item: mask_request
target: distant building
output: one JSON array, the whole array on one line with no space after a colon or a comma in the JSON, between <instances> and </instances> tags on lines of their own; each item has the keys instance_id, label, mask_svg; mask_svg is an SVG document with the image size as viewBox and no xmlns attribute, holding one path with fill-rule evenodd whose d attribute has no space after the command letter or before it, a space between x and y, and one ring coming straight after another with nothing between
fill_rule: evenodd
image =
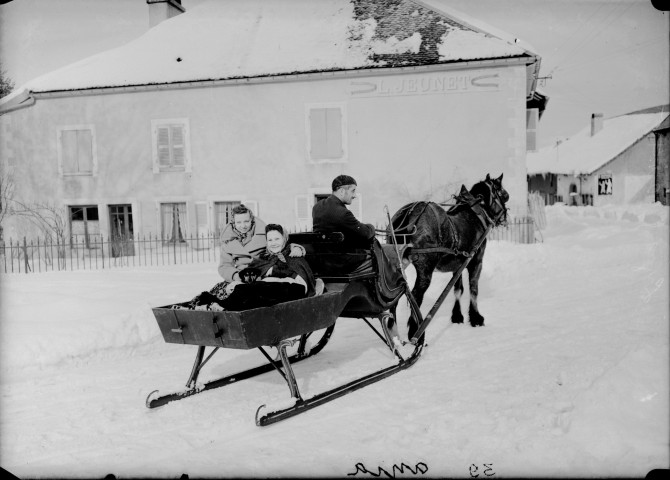
<instances>
[{"instance_id":1,"label":"distant building","mask_svg":"<svg viewBox=\"0 0 670 480\"><path fill-rule=\"evenodd\" d=\"M555 145L527 153L528 191L542 194L547 204L562 202L568 205L595 205L646 203L661 202L668 205L668 114L668 105L638 111L604 120L602 114L593 114L590 125L572 137Z\"/></svg>"},{"instance_id":2,"label":"distant building","mask_svg":"<svg viewBox=\"0 0 670 480\"><path fill-rule=\"evenodd\" d=\"M423 199L446 200L464 184L469 186L487 176L503 173L513 215L526 214L526 110L537 116L547 99L535 91L541 58L520 40L450 10L440 0L327 0L216 0L185 11L178 0L149 0L151 29L140 38L35 79L0 101L0 115L2 168L13 176L17 198L24 202L52 202L67 209L70 235L131 236L150 233L169 240L221 230L232 207L242 202L252 207L265 221L278 222L295 229L309 229L314 200L330 193L331 179L344 172L359 181L360 197L351 208L355 215L370 223L385 223L384 205L393 212L407 202ZM10 217L4 236L25 235L26 224Z\"/></svg>"}]
</instances>

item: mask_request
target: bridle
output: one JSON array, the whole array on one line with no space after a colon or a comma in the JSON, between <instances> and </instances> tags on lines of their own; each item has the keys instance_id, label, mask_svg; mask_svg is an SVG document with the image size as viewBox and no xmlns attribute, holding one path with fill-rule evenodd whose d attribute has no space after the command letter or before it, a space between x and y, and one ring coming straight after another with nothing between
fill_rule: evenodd
<instances>
[{"instance_id":1,"label":"bridle","mask_svg":"<svg viewBox=\"0 0 670 480\"><path fill-rule=\"evenodd\" d=\"M489 221L495 226L506 225L507 223L507 213L508 209L505 205L506 200L502 200L502 188L498 188L493 184L494 180L487 180L483 182L489 188L491 202L488 208L494 211L495 218L491 218L487 210L487 206L483 198L479 195L477 196L480 200L480 204L483 208L482 211ZM499 207L494 210L495 206ZM506 199L509 199L508 194Z\"/></svg>"}]
</instances>

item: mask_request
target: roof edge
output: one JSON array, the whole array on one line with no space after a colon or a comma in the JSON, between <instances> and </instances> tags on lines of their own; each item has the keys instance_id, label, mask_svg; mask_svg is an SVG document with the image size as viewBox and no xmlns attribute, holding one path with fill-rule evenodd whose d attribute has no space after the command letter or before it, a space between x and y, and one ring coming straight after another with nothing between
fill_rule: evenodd
<instances>
[{"instance_id":1,"label":"roof edge","mask_svg":"<svg viewBox=\"0 0 670 480\"><path fill-rule=\"evenodd\" d=\"M504 57L505 58L437 63L429 65L378 67L369 67L345 70L340 69L323 71L301 72L251 77L235 77L220 79L194 80L192 81L99 87L65 90L30 91L29 95L33 100L31 105L39 98L49 98L103 94L130 93L145 91L172 90L246 84L279 83L297 81L317 81L322 79L356 77L376 75L393 75L420 72L434 72L460 70L471 68L498 68L506 66L528 65L528 57ZM0 113L4 111L0 102ZM12 109L24 107L20 106Z\"/></svg>"},{"instance_id":2,"label":"roof edge","mask_svg":"<svg viewBox=\"0 0 670 480\"><path fill-rule=\"evenodd\" d=\"M31 90L24 89L15 94L11 94L7 97L0 99L0 115L31 106L35 103L36 100Z\"/></svg>"}]
</instances>

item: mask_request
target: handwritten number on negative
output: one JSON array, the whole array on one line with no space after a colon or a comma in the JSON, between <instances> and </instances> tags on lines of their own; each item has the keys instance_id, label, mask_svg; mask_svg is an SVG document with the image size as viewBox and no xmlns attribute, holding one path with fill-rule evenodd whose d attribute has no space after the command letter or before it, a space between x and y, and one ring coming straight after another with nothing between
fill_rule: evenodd
<instances>
[{"instance_id":1,"label":"handwritten number on negative","mask_svg":"<svg viewBox=\"0 0 670 480\"><path fill-rule=\"evenodd\" d=\"M480 475L480 468L481 470L481 475L484 475L486 477L492 477L496 475L492 467L493 464L482 464L482 466L477 465L473 463L469 468L470 477L474 478L478 478Z\"/></svg>"}]
</instances>

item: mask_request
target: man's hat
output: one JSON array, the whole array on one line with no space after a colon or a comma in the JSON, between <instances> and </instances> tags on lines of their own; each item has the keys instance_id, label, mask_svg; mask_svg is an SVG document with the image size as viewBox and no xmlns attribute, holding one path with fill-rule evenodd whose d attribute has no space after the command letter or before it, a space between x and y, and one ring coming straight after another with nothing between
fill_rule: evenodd
<instances>
[{"instance_id":1,"label":"man's hat","mask_svg":"<svg viewBox=\"0 0 670 480\"><path fill-rule=\"evenodd\" d=\"M353 177L346 175L339 175L333 180L332 185L332 191L334 192L341 187L349 185L358 185Z\"/></svg>"}]
</instances>

